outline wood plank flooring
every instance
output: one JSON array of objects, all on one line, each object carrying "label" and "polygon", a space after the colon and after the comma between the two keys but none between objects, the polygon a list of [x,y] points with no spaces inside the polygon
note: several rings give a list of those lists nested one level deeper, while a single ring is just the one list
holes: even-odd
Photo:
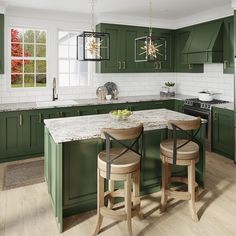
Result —
[{"label": "wood plank flooring", "polygon": [[[216,154],[211,153],[207,153],[206,180],[206,189],[201,192],[201,198],[197,204],[197,210],[201,220],[197,223],[193,222],[190,215],[187,202],[178,202],[170,201],[168,205],[168,209],[166,213],[160,214],[159,206],[160,200],[160,193],[149,195],[142,198],[142,211],[145,217],[142,221],[137,218],[133,218],[133,234],[140,236],[236,236],[236,165],[231,161]],[[0,236],[57,236],[59,235],[51,204],[45,183],[42,183],[33,185],[4,191],[0,191]],[[63,221],[66,226],[66,231],[60,235],[69,236],[87,236],[92,235],[96,219],[96,211],[91,211],[86,213],[67,218]],[[105,236],[123,236],[126,232],[126,224],[123,222],[115,222],[111,220],[105,219],[102,226],[103,231],[98,235]],[[3,179],[3,168],[6,164],[0,164],[0,179]]]}]

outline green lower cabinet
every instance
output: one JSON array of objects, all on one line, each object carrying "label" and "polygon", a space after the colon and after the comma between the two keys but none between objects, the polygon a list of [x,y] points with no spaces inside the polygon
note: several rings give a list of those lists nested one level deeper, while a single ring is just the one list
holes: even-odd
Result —
[{"label": "green lower cabinet", "polygon": [[218,108],[213,108],[212,115],[213,119],[212,124],[212,151],[213,151],[227,157],[231,159],[234,159],[234,154],[235,150],[234,149],[234,112],[230,110]]},{"label": "green lower cabinet", "polygon": [[0,131],[1,129],[0,136],[0,162],[5,161],[7,160],[24,154],[24,144],[25,138],[23,135],[23,117],[22,113],[18,112],[3,112],[5,113],[0,113]]},{"label": "green lower cabinet", "polygon": [[43,114],[39,111],[25,111],[21,114],[23,114],[23,123],[24,121],[23,127],[23,131],[25,139],[25,142],[24,146],[25,152],[29,154],[27,155],[43,153],[44,143],[44,131]]},{"label": "green lower cabinet", "polygon": [[175,105],[174,103],[175,107],[175,111],[182,113],[184,112],[184,101],[176,100],[175,101]]}]

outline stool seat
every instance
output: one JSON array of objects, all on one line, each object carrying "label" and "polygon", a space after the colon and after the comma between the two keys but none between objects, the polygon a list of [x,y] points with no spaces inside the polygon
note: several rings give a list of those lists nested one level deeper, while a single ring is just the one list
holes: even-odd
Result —
[{"label": "stool seat", "polygon": [[[129,150],[124,154],[118,158],[111,162],[111,173],[116,174],[121,174],[130,173],[140,168],[140,156],[137,154]],[[103,151],[98,154],[98,168],[103,171],[106,171],[106,166],[107,164],[105,160],[106,160],[106,151]],[[110,155],[111,159],[119,154],[124,150],[126,150],[123,148],[114,148],[110,149]]]},{"label": "stool seat", "polygon": [[[182,147],[178,149],[177,150],[177,160],[187,160],[198,159],[199,155],[199,147],[197,143],[190,141],[189,143]],[[160,147],[162,155],[163,155],[169,159],[173,159],[173,140],[165,140],[160,143]],[[178,139],[177,142],[177,147],[183,144],[188,141],[185,139]]]}]

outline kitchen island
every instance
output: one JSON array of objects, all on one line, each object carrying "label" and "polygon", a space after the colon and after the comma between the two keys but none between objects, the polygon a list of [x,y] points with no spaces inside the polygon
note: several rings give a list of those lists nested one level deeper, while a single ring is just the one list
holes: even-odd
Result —
[{"label": "kitchen island", "polygon": [[[137,126],[141,121],[144,126],[144,154],[142,162],[141,177],[141,193],[142,195],[154,192],[160,190],[161,176],[161,162],[159,154],[159,150],[160,142],[171,136],[171,132],[167,131],[167,124],[168,120],[190,120],[195,117],[165,109],[152,109],[154,110],[135,111],[132,117],[127,120],[122,122],[113,120],[108,114],[45,120],[45,177],[48,187],[48,191],[50,195],[60,232],[63,232],[63,217],[94,209],[96,208],[96,202],[97,196],[96,191],[97,179],[96,181],[97,158],[97,154],[104,149],[104,143],[100,137],[101,128],[125,128]],[[205,120],[203,120],[197,137],[200,143],[200,158],[196,167],[197,179],[199,185],[204,186],[205,158]],[[173,166],[172,172],[178,175],[186,175],[186,168],[182,167]]]}]

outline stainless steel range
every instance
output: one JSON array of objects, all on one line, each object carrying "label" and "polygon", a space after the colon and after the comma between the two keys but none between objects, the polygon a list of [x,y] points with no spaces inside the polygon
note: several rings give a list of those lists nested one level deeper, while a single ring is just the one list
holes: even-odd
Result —
[{"label": "stainless steel range", "polygon": [[212,133],[211,130],[212,126],[211,121],[212,123],[212,113],[211,111],[212,105],[220,104],[224,103],[228,103],[228,101],[214,99],[211,101],[202,101],[197,98],[193,98],[195,99],[186,99],[184,103],[184,113],[187,114],[195,116],[199,116],[204,119],[206,119],[208,122],[206,126],[206,138],[208,139],[208,143],[209,151],[211,151],[211,144],[212,136],[211,138]]}]

